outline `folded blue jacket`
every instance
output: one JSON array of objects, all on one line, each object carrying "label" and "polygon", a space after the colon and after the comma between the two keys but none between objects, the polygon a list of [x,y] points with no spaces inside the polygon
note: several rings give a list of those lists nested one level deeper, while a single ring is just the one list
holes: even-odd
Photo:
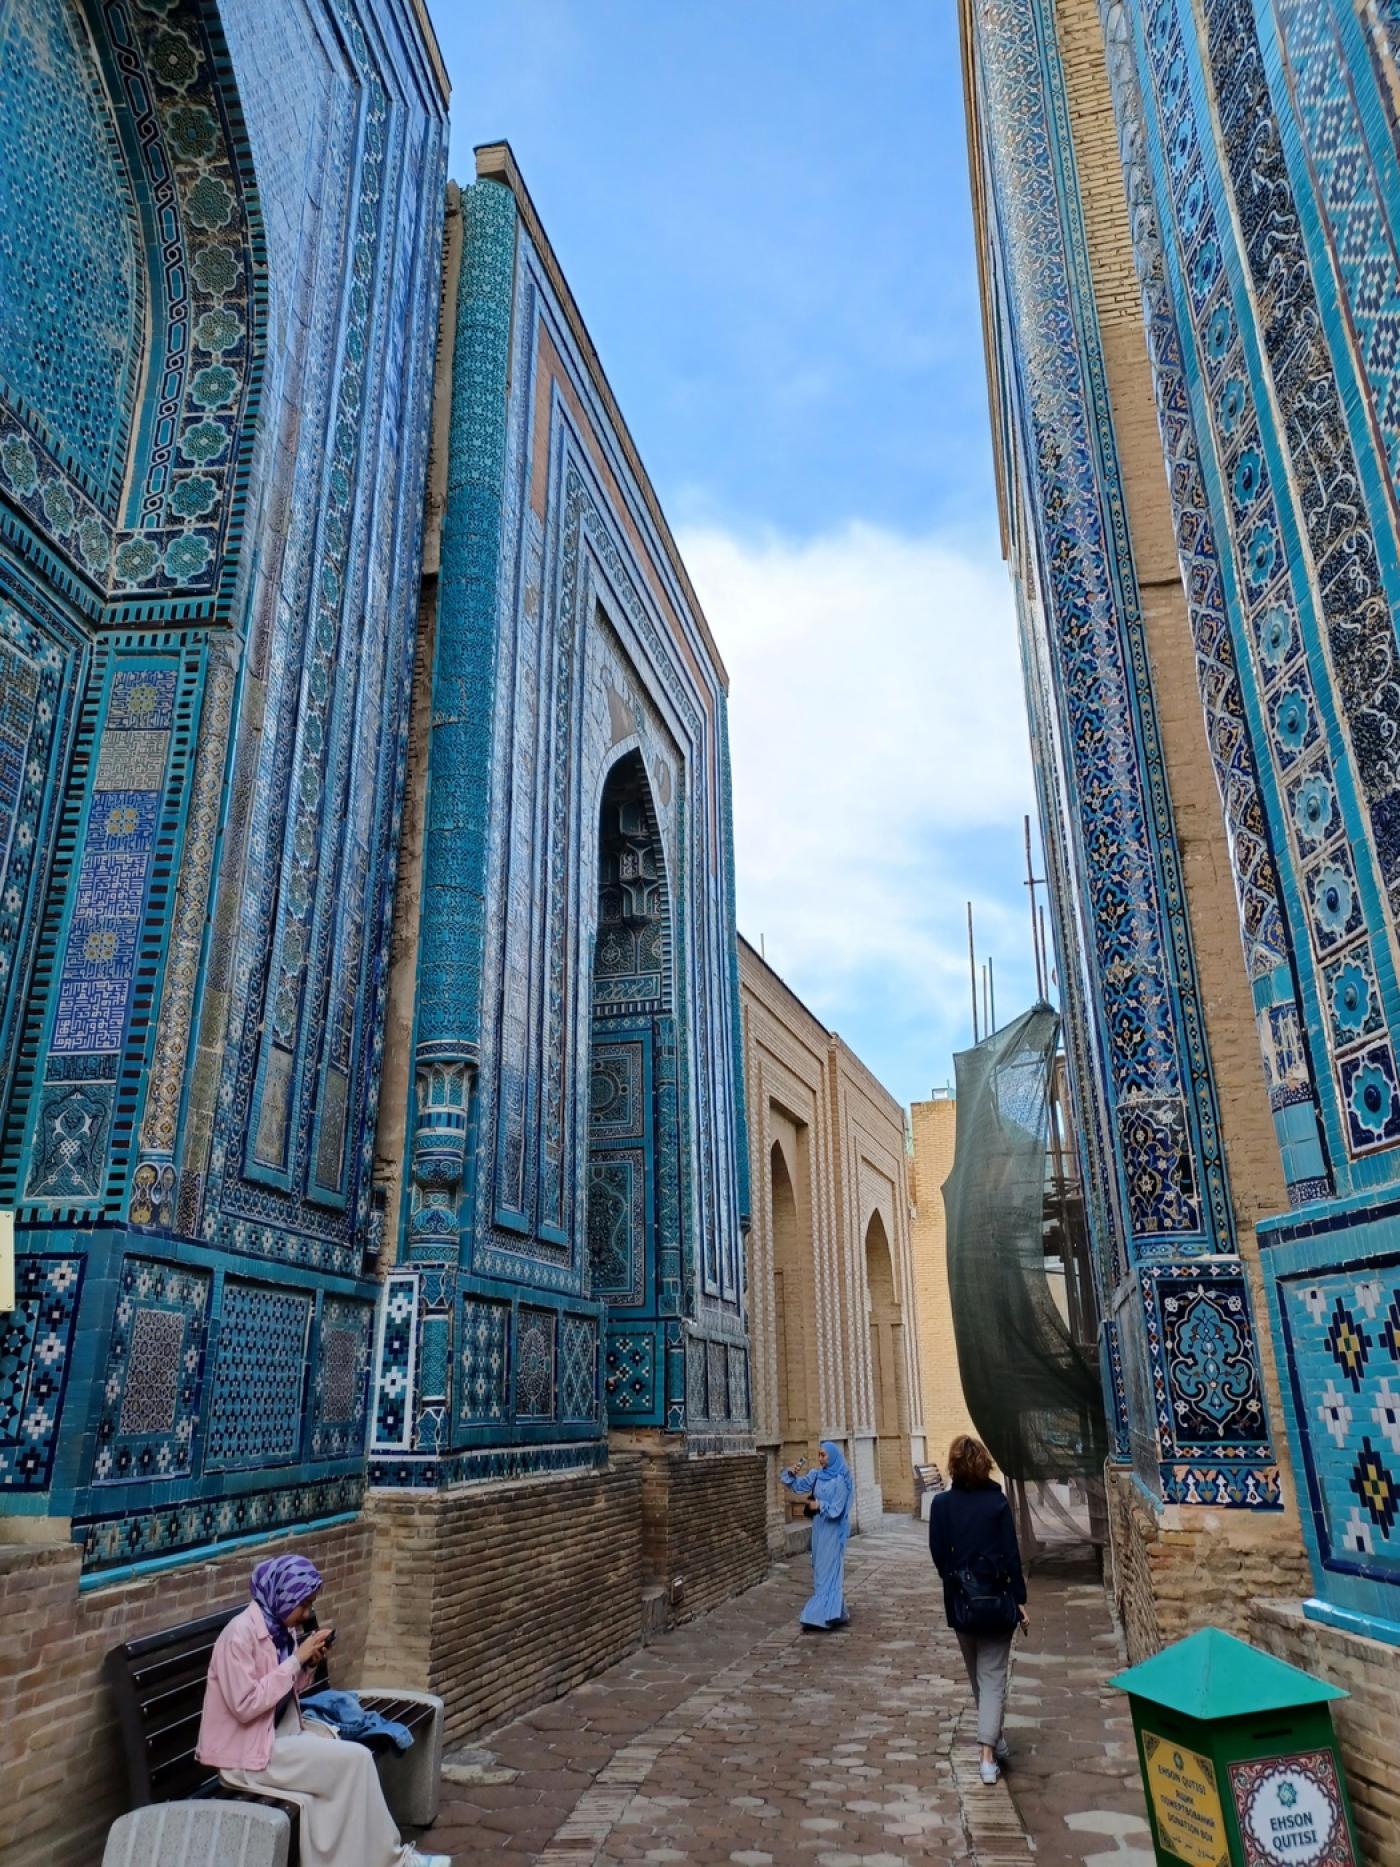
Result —
[{"label": "folded blue jacket", "polygon": [[401,1753],[413,1744],[413,1734],[401,1723],[385,1719],[371,1708],[363,1705],[356,1694],[346,1691],[326,1690],[301,1698],[302,1713],[336,1729],[341,1738],[353,1741],[364,1741],[376,1736],[389,1737]]}]

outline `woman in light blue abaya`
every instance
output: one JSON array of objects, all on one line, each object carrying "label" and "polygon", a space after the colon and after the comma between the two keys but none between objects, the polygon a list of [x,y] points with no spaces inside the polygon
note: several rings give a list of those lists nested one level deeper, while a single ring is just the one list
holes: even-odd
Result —
[{"label": "woman in light blue abaya", "polygon": [[848,1622],[844,1593],[844,1555],[850,1532],[851,1476],[840,1448],[832,1441],[821,1441],[816,1468],[808,1470],[789,1468],[780,1473],[781,1482],[795,1495],[806,1498],[806,1512],[812,1519],[812,1553],[815,1590],[799,1616],[805,1631],[830,1633]]}]

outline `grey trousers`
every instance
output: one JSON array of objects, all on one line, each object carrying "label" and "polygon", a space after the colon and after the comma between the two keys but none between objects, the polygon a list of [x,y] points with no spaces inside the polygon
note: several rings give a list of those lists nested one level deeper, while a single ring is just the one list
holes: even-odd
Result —
[{"label": "grey trousers", "polygon": [[978,1740],[980,1744],[994,1746],[1001,1736],[1013,1636],[977,1636],[958,1632],[957,1637],[978,1711]]}]

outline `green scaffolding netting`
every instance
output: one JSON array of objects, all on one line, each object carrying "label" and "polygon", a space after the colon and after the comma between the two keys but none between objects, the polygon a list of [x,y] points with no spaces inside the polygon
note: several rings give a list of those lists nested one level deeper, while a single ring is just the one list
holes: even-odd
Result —
[{"label": "green scaffolding netting", "polygon": [[957,1110],[954,1167],[943,1189],[946,1208],[948,1272],[959,1368],[969,1414],[1004,1475],[1024,1482],[1094,1476],[1102,1472],[1107,1446],[1097,1356],[1090,1345],[1077,1343],[1051,1289],[1045,1252],[1051,1077],[1059,1036],[1059,1014],[1043,1003],[955,1058]]}]

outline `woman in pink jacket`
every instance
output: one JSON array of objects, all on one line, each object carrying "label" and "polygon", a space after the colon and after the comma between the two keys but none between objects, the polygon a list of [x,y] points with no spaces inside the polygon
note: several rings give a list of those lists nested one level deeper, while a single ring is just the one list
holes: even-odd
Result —
[{"label": "woman in pink jacket", "polygon": [[298,1701],[333,1634],[323,1629],[298,1642],[293,1631],[304,1623],[323,1584],[319,1571],[306,1557],[290,1554],[265,1560],[251,1572],[251,1604],[222,1630],[211,1657],[197,1750],[198,1760],[212,1767],[233,1787],[264,1791],[300,1805],[300,1856],[303,1867],[452,1867],[448,1856],[424,1855],[401,1841],[387,1809],[371,1752],[359,1743],[341,1740],[325,1726],[303,1721]]}]

